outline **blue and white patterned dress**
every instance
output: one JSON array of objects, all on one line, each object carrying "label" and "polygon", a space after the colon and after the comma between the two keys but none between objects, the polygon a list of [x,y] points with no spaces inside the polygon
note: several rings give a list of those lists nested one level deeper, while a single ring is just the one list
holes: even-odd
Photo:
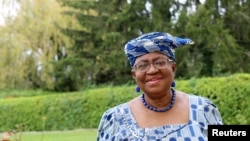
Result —
[{"label": "blue and white patterned dress", "polygon": [[102,117],[99,125],[98,132],[97,141],[207,141],[208,125],[222,125],[223,123],[220,113],[217,107],[213,103],[212,101],[204,97],[200,97],[195,95],[189,95],[189,104],[190,108],[189,115],[189,121],[183,124],[179,124],[167,125],[150,128],[140,128],[134,118],[132,112],[129,107],[128,103],[124,103],[115,107],[111,108],[104,113]]}]

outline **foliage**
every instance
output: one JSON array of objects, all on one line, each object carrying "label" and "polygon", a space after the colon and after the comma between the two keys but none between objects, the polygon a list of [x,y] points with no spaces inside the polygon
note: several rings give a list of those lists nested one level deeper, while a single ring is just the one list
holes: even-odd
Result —
[{"label": "foliage", "polygon": [[[28,97],[24,97],[8,99],[0,99],[0,111],[6,111],[0,114],[0,120],[5,122],[0,122],[0,131],[9,131],[17,124],[25,124],[26,131],[40,131],[63,130],[68,130],[84,128],[97,128],[100,119],[104,111],[112,107],[128,101],[137,96],[139,96],[134,90],[134,85],[125,85],[123,86],[109,86],[87,90],[80,92],[66,93],[62,93]],[[188,93],[202,96],[210,98],[218,107],[222,115],[225,124],[250,124],[250,109],[248,105],[250,101],[249,95],[250,91],[250,74],[238,74],[225,77],[208,78],[210,77],[198,78],[193,78],[189,80],[176,80],[176,89]]]},{"label": "foliage", "polygon": [[243,1],[245,0],[222,0],[221,2],[221,6],[226,9],[226,10],[223,16],[223,20],[225,25],[225,28],[229,30],[230,34],[233,36],[237,43],[238,44],[239,44],[244,51],[241,55],[240,58],[244,61],[237,61],[237,64],[238,62],[240,66],[240,70],[249,72],[250,64],[245,62],[249,62],[250,56],[250,52],[249,48],[250,40],[249,35],[250,37],[250,12],[249,10],[250,2],[249,0]]},{"label": "foliage", "polygon": [[[191,38],[195,41],[195,45],[181,48],[176,51],[176,56],[178,65],[176,77],[188,79],[194,77],[224,76],[237,73],[250,73],[250,64],[249,37],[250,32],[249,16],[250,18],[249,5],[250,1],[242,0],[207,0],[203,3],[198,0],[179,1],[173,0],[163,1],[165,0],[131,0],[127,1],[121,0],[110,0],[107,4],[107,0],[100,0],[96,1],[92,0],[81,1],[63,0],[52,1],[48,0],[41,1],[17,0],[20,6],[16,16],[7,18],[5,25],[0,26],[0,88],[29,89],[38,89],[56,91],[76,91],[87,88],[92,85],[101,85],[111,83],[115,85],[125,84],[131,81],[130,67],[123,50],[124,44],[129,40],[143,33],[154,31],[168,32],[174,35]],[[5,5],[8,0],[4,0],[1,4]]]},{"label": "foliage", "polygon": [[[176,26],[178,30],[177,33],[181,33],[189,35],[193,39],[195,40],[195,45],[188,48],[181,48],[177,54],[177,62],[180,62],[177,68],[183,71],[177,71],[177,76],[187,77],[185,78],[208,76],[216,76],[232,74],[237,72],[241,72],[241,64],[244,60],[239,59],[243,53],[243,49],[236,42],[236,41],[226,28],[224,30],[224,24],[222,20],[213,17],[213,11],[209,10],[206,6],[201,5],[197,8],[197,12],[191,14],[187,18],[186,12],[182,12],[179,20]],[[190,21],[187,24],[186,21]],[[234,65],[236,67],[230,67]]]},{"label": "foliage", "polygon": [[28,88],[32,88],[53,89],[54,84],[53,79],[53,75],[54,67],[51,62],[58,60],[61,56],[60,54],[67,55],[64,51],[67,46],[72,43],[71,39],[62,34],[58,28],[68,27],[72,25],[77,25],[72,17],[64,16],[57,16],[62,12],[68,8],[62,7],[55,1],[46,0],[42,2],[25,0],[20,2],[21,7],[15,19],[8,21],[4,27],[0,28],[1,33],[0,50],[2,52],[0,66],[1,66],[0,81],[0,88],[20,88],[24,89]]}]

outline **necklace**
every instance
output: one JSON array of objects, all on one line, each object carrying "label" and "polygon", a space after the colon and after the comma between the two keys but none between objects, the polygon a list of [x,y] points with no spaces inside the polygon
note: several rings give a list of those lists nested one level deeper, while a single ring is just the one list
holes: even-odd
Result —
[{"label": "necklace", "polygon": [[145,107],[153,111],[158,112],[165,112],[169,110],[173,107],[175,101],[176,95],[175,91],[172,87],[171,89],[172,93],[171,101],[169,105],[167,107],[162,109],[156,108],[152,106],[146,102],[144,94],[142,94],[141,99],[142,99],[142,103],[143,103]]}]

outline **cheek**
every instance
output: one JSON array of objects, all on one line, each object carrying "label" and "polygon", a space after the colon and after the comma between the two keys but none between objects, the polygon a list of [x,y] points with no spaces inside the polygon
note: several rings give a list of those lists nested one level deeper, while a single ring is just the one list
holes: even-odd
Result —
[{"label": "cheek", "polygon": [[162,69],[163,72],[166,73],[171,74],[175,72],[173,71],[175,71],[173,67],[167,67],[166,69]]},{"label": "cheek", "polygon": [[162,72],[163,76],[168,77],[172,77],[173,79],[175,75],[175,71],[170,67],[169,68],[162,70]]},{"label": "cheek", "polygon": [[132,70],[131,73],[133,79],[136,79],[136,72]]},{"label": "cheek", "polygon": [[134,71],[131,71],[131,74],[136,83],[140,80],[137,80],[141,77],[139,77],[140,75]]},{"label": "cheek", "polygon": [[145,77],[144,73],[136,73],[136,71],[133,75],[133,77],[136,82],[142,81],[146,78]]}]

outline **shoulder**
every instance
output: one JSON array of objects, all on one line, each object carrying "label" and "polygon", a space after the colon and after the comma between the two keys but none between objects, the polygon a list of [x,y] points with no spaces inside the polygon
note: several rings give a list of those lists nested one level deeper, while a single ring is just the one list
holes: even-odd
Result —
[{"label": "shoulder", "polygon": [[204,111],[208,112],[210,108],[211,110],[214,109],[218,109],[218,108],[212,100],[206,97],[202,96],[195,95],[193,94],[189,94],[190,102],[192,104],[194,104],[200,107],[201,109],[202,107]]},{"label": "shoulder", "polygon": [[99,123],[98,130],[98,134],[97,136],[98,140],[101,140],[101,138],[108,137],[113,138],[114,136],[117,132],[117,130],[122,129],[120,128],[125,128],[124,121],[124,115],[127,115],[123,113],[125,112],[129,112],[129,108],[127,103],[123,103],[123,104],[118,105],[114,107],[112,107],[106,110],[103,114]]},{"label": "shoulder", "polygon": [[125,103],[118,105],[114,107],[112,107],[108,109],[103,113],[102,118],[103,119],[111,119],[109,118],[114,117],[114,115],[120,115],[124,113],[122,112],[127,112],[125,111],[129,110],[127,104],[128,103]]},{"label": "shoulder", "polygon": [[189,101],[190,105],[195,107],[196,106],[201,107],[199,108],[211,105],[217,107],[214,104],[209,98],[197,95],[190,93],[186,93],[181,91],[177,91],[178,94],[181,98],[182,99]]},{"label": "shoulder", "polygon": [[112,107],[106,110],[103,114],[100,121],[99,126],[100,129],[105,128],[107,128],[107,126],[114,126],[115,122],[116,121],[117,121],[121,120],[124,112],[128,112],[129,108],[127,104],[128,103],[125,103],[118,105],[114,107]]},{"label": "shoulder", "polygon": [[220,111],[219,110],[215,103],[210,99],[206,97],[196,95],[192,94],[189,95],[190,99],[190,104],[191,108],[197,107],[196,108],[198,109],[201,116],[204,117],[205,122],[207,122],[207,124],[223,124],[223,123]]}]

